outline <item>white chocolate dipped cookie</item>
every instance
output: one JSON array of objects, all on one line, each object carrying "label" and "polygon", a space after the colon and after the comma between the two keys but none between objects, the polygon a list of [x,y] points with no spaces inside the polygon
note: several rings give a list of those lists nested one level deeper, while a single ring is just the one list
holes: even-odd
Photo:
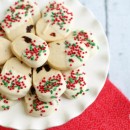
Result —
[{"label": "white chocolate dipped cookie", "polygon": [[11,42],[6,39],[2,37],[0,37],[0,65],[4,64],[7,60],[13,56],[13,55],[11,51]]},{"label": "white chocolate dipped cookie", "polygon": [[89,59],[90,55],[90,49],[89,49],[84,45],[86,44],[80,44],[80,42],[78,41],[71,40],[69,41],[63,40],[61,41],[53,42],[49,44],[50,52],[50,54],[48,60],[49,65],[56,69],[61,70],[65,70],[74,69],[79,67],[85,64],[88,59]]},{"label": "white chocolate dipped cookie", "polygon": [[48,116],[56,111],[57,111],[60,99],[56,99],[52,101],[48,102],[46,102],[40,101],[35,93],[36,92],[32,93],[31,90],[25,97],[25,109],[28,114],[32,116],[37,117],[44,116],[42,117]]},{"label": "white chocolate dipped cookie", "polygon": [[92,33],[82,30],[74,30],[76,31],[72,31],[68,37],[67,40],[72,40],[70,39],[77,41],[79,41],[82,45],[82,43],[86,45],[85,46],[89,49],[90,49],[90,56],[92,56],[96,54],[96,53],[99,49],[99,45],[97,44],[99,44],[97,40],[93,35]]},{"label": "white chocolate dipped cookie", "polygon": [[67,86],[66,90],[64,94],[65,94],[67,98],[72,99],[74,99],[80,96],[85,94],[87,90],[88,91],[89,90],[87,84],[87,79],[86,81],[87,76],[86,78],[86,73],[84,72],[82,67],[78,68],[73,70],[65,71],[62,72],[67,85]]},{"label": "white chocolate dipped cookie", "polygon": [[37,68],[43,65],[47,60],[50,52],[49,49],[48,44],[43,40],[39,37],[31,33],[26,33],[24,34],[13,41],[11,45],[11,48],[15,56],[29,66],[33,68]]},{"label": "white chocolate dipped cookie", "polygon": [[17,101],[13,101],[6,98],[6,96],[3,96],[0,92],[0,111],[4,111],[2,110],[6,111],[4,110],[9,110],[11,107],[17,103]]},{"label": "white chocolate dipped cookie", "polygon": [[3,67],[0,77],[0,92],[4,95],[9,99],[12,100],[16,100],[25,96],[29,90],[32,84],[31,73],[31,68],[30,68],[23,63],[22,63],[16,58],[11,58],[11,59],[7,61]]},{"label": "white chocolate dipped cookie", "polygon": [[27,14],[29,12],[31,15],[33,19],[34,24],[40,19],[41,15],[40,10],[36,2],[34,2],[31,0],[18,0],[18,1],[13,4],[15,5],[10,6],[10,8],[6,11],[10,11],[13,12],[11,11],[15,12],[16,8],[17,9],[27,10],[26,11]]},{"label": "white chocolate dipped cookie", "polygon": [[25,11],[25,10],[20,9],[16,9],[15,12],[11,11],[13,12],[9,11],[7,12],[5,17],[1,24],[2,29],[5,31],[6,35],[8,38],[9,39],[12,41],[17,37],[23,34],[24,33],[28,32],[29,33],[35,33],[34,28],[34,24],[30,13]]},{"label": "white chocolate dipped cookie", "polygon": [[39,99],[39,100],[47,102],[54,100],[58,98],[63,94],[66,89],[66,84],[62,75],[60,71],[50,68],[47,64],[42,67],[35,69],[34,68],[33,75],[33,84],[36,91],[37,95]]},{"label": "white chocolate dipped cookie", "polygon": [[42,18],[37,22],[36,29],[37,35],[44,39],[45,40],[49,42],[51,41],[55,41],[63,39],[69,34],[71,29],[73,18],[73,14],[69,9],[65,7],[63,3],[58,3],[54,1],[54,2],[49,3],[42,12]]}]

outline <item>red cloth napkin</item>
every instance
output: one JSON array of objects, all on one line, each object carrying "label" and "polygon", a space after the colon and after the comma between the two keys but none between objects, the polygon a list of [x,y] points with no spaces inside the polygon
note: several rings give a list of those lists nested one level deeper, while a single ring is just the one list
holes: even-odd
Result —
[{"label": "red cloth napkin", "polygon": [[[126,97],[108,80],[107,80],[104,87],[94,103],[89,107],[79,116],[71,120],[63,125],[56,127],[54,127],[47,130],[130,130],[130,103]],[[2,127],[0,127],[0,130],[12,130]]]}]

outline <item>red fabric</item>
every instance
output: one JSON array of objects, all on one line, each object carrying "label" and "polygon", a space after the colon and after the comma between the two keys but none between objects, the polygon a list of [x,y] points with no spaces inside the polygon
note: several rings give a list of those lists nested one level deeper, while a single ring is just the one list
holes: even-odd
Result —
[{"label": "red fabric", "polygon": [[[99,95],[94,103],[88,108],[79,116],[71,120],[65,124],[64,125],[48,129],[49,130],[130,130],[130,103],[118,89],[108,80],[107,80],[105,85],[103,89]],[[12,130],[6,128],[0,127],[0,130]]]}]

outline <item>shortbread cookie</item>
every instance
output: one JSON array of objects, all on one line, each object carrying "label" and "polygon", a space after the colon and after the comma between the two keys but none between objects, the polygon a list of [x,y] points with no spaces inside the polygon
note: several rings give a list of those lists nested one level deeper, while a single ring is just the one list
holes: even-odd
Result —
[{"label": "shortbread cookie", "polygon": [[18,102],[17,101],[13,101],[6,98],[6,96],[3,96],[1,93],[0,95],[0,111],[4,110],[8,110],[14,105]]},{"label": "shortbread cookie", "polygon": [[97,44],[99,44],[95,37],[94,37],[92,33],[82,30],[76,30],[72,32],[71,32],[68,38],[67,39],[67,40],[71,40],[71,39],[75,41],[80,41],[81,45],[82,43],[86,45],[85,46],[89,49],[90,49],[90,56],[92,56],[96,54],[97,50],[99,50],[99,45]]},{"label": "shortbread cookie", "polygon": [[53,42],[49,44],[50,52],[49,59],[48,57],[48,62],[52,67],[57,69],[59,70],[63,70],[74,69],[79,67],[83,65],[84,65],[89,58],[90,54],[90,49],[86,48],[85,44],[80,44],[80,42],[79,41],[75,42],[74,40],[66,41],[67,40],[63,40],[61,41]]},{"label": "shortbread cookie", "polygon": [[29,66],[33,68],[37,68],[43,65],[47,60],[50,52],[48,46],[48,44],[43,40],[39,37],[31,33],[26,33],[19,37],[14,40],[11,45],[12,50],[14,54],[18,58],[22,61]]},{"label": "shortbread cookie", "polygon": [[2,37],[0,37],[0,65],[4,64],[11,56],[12,58],[13,53],[12,55],[11,48],[11,42],[6,39]]},{"label": "shortbread cookie", "polygon": [[42,11],[42,17],[37,23],[36,27],[36,31],[38,35],[39,36],[45,40],[48,41],[54,41],[64,39],[70,32],[72,24],[73,18],[73,14],[69,9],[65,7],[63,3],[59,3],[53,2],[48,4],[50,5],[45,6],[47,7]]},{"label": "shortbread cookie", "polygon": [[87,84],[87,80],[86,80],[87,78],[85,72],[84,72],[82,67],[79,68],[74,70],[64,71],[62,72],[67,85],[67,88],[64,94],[68,97],[67,98],[71,99],[76,98],[80,96],[85,94],[85,92],[89,90]]},{"label": "shortbread cookie", "polygon": [[48,102],[44,102],[39,100],[36,94],[34,93],[29,92],[25,97],[25,108],[27,113],[32,116],[37,117],[42,116],[44,117],[49,115],[55,112],[56,111],[57,111],[60,99],[56,99],[52,101]]},{"label": "shortbread cookie", "polygon": [[30,13],[33,19],[34,24],[40,19],[41,15],[40,10],[36,2],[34,2],[31,0],[19,0],[16,2],[15,3],[12,7],[11,5],[10,8],[6,11],[10,11],[13,12],[11,11],[15,12],[17,8],[18,9],[21,9],[26,11],[26,13]]},{"label": "shortbread cookie", "polygon": [[3,67],[0,77],[0,92],[8,98],[8,99],[13,100],[18,100],[16,99],[20,98],[24,97],[29,90],[32,84],[31,81],[31,68],[30,68],[23,63],[22,63],[16,58],[11,58],[11,59],[7,61]]},{"label": "shortbread cookie", "polygon": [[54,100],[58,98],[63,94],[66,89],[66,84],[62,75],[60,71],[50,68],[48,65],[43,65],[45,66],[35,69],[34,68],[33,75],[33,84],[35,88],[37,95],[39,99],[39,100],[47,102]]},{"label": "shortbread cookie", "polygon": [[16,9],[15,12],[8,11],[4,19],[1,24],[2,29],[4,30],[8,38],[12,41],[17,37],[23,34],[24,33],[28,32],[31,33],[35,33],[34,28],[34,24],[30,13],[25,11],[25,10],[20,9]]}]

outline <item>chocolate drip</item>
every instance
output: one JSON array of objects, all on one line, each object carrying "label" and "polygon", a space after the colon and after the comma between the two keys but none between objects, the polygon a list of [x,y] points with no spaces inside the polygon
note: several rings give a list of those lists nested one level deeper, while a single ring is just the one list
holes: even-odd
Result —
[{"label": "chocolate drip", "polygon": [[32,25],[28,26],[27,25],[26,32],[29,33],[30,33],[34,26]]},{"label": "chocolate drip", "polygon": [[36,70],[37,74],[38,73],[42,70],[42,66],[38,68]]},{"label": "chocolate drip", "polygon": [[25,39],[23,40],[27,43],[31,43],[32,39],[26,36],[21,37]]},{"label": "chocolate drip", "polygon": [[48,73],[51,69],[49,65],[47,64],[43,66]]}]

